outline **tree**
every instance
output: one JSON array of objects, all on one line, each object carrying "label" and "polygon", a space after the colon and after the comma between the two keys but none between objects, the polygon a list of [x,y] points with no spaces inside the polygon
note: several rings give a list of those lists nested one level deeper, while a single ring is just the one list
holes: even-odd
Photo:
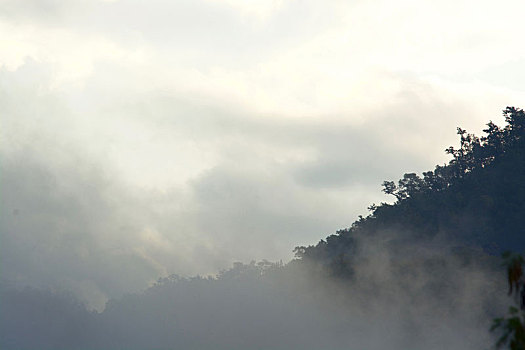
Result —
[{"label": "tree", "polygon": [[525,236],[522,231],[525,226],[525,144],[525,112],[520,108],[508,107],[502,111],[506,122],[502,127],[490,121],[479,137],[458,127],[459,145],[445,150],[451,157],[449,162],[419,175],[412,172],[406,173],[398,181],[383,181],[383,192],[394,197],[396,202],[369,206],[370,214],[357,220],[346,229],[342,230],[313,246],[297,247],[295,251],[297,259],[316,262],[329,269],[340,271],[342,267],[351,269],[352,257],[359,241],[358,237],[394,230],[401,233],[404,239],[434,239],[437,235],[450,237],[460,245],[475,245],[492,255],[511,249],[525,251]]}]

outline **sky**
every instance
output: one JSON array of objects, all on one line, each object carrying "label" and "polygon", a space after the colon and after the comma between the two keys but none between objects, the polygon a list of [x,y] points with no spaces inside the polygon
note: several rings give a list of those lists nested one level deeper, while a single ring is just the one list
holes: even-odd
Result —
[{"label": "sky", "polygon": [[448,161],[444,149],[457,143],[456,126],[479,134],[489,120],[502,124],[501,110],[508,106],[524,107],[525,46],[521,45],[524,32],[521,15],[525,9],[522,1],[418,1],[180,0],[176,1],[100,0],[0,0],[0,240],[1,278],[15,284],[70,290],[96,308],[110,298],[145,288],[162,275],[214,274],[238,261],[292,259],[294,246],[312,244],[341,228],[347,227],[373,203],[392,200],[381,193],[381,181],[398,179],[406,172],[423,172]]}]

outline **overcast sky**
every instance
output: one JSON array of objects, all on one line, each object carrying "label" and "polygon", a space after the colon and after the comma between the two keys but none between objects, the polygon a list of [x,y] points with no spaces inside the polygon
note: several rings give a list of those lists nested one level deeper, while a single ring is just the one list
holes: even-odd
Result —
[{"label": "overcast sky", "polygon": [[151,281],[167,274],[213,274],[237,261],[291,259],[294,246],[314,243],[341,228],[349,226],[371,203],[389,200],[381,194],[381,181],[399,178],[405,172],[421,172],[448,161],[443,149],[457,144],[456,125],[478,133],[489,120],[502,124],[501,110],[508,105],[524,107],[525,55],[522,1],[419,1],[207,0],[149,1],[45,0],[0,0],[0,239],[2,278],[17,284],[73,290],[93,305],[100,306],[106,298],[145,288]]}]

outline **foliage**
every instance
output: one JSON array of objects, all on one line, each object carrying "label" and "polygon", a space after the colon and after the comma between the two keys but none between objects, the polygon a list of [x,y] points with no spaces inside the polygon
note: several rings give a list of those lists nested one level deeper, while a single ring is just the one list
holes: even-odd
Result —
[{"label": "foliage", "polygon": [[519,308],[514,306],[509,307],[509,312],[508,316],[494,319],[491,331],[495,331],[499,330],[501,334],[496,343],[496,348],[501,348],[508,345],[511,350],[525,350],[525,283],[523,279],[523,265],[525,261],[521,255],[506,252],[503,255],[507,272],[509,288],[509,294],[515,298],[515,302],[519,305]]},{"label": "foliage", "polygon": [[434,170],[423,172],[422,176],[408,172],[398,181],[385,181],[382,188],[385,193],[394,196],[396,200],[393,204],[383,203],[369,206],[371,213],[366,217],[361,217],[348,228],[342,230],[313,246],[295,248],[297,259],[314,261],[328,268],[336,275],[351,275],[352,261],[359,235],[372,235],[384,231],[395,231],[399,233],[397,240],[432,239],[438,235],[446,235],[460,245],[481,247],[486,253],[497,254],[510,249],[525,249],[525,238],[523,234],[525,205],[525,112],[520,108],[508,107],[503,112],[506,124],[503,128],[490,121],[484,131],[484,135],[479,137],[458,127],[459,148],[450,147],[444,151],[453,157],[447,165],[436,165]]},{"label": "foliage", "polygon": [[385,181],[383,185],[385,193],[394,195],[399,202],[419,193],[426,193],[443,191],[466,177],[470,174],[485,168],[494,162],[504,159],[515,152],[519,147],[523,147],[525,140],[525,114],[522,109],[507,107],[503,112],[507,124],[504,128],[500,128],[491,121],[487,124],[487,128],[483,130],[487,135],[478,137],[458,127],[457,133],[460,137],[460,149],[450,147],[444,151],[454,157],[447,166],[436,166],[436,170],[423,173],[423,179],[414,173],[406,173],[397,185],[392,181]]}]

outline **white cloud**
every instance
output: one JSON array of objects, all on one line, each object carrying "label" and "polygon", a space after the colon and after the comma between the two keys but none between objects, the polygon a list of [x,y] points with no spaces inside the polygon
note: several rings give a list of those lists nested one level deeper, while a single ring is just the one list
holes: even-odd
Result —
[{"label": "white cloud", "polygon": [[290,2],[294,0],[226,0],[208,0],[208,1],[227,5],[241,12],[242,15],[254,16],[259,19],[263,20],[271,16],[283,6],[285,2]]},{"label": "white cloud", "polygon": [[[20,186],[20,191],[9,192],[13,201],[29,206],[30,218],[18,229],[12,215],[6,216],[2,236],[19,231],[8,243],[23,258],[35,244],[50,270],[42,274],[40,263],[15,259],[4,269],[28,283],[37,283],[58,274],[76,286],[89,285],[92,296],[111,295],[142,285],[166,272],[205,273],[229,266],[234,259],[290,257],[293,246],[313,242],[350,223],[373,201],[382,201],[379,182],[401,176],[403,172],[427,170],[447,159],[442,150],[456,141],[455,126],[479,132],[490,118],[501,122],[500,109],[522,102],[525,93],[514,73],[524,69],[525,51],[521,43],[521,2],[383,1],[155,1],[71,1],[3,1],[0,13],[0,156],[11,161],[2,164],[12,176],[2,177],[3,187]],[[35,188],[30,172],[43,174],[42,188]],[[122,273],[128,265],[140,271],[132,278]],[[36,163],[23,168],[23,159]],[[100,276],[101,263],[109,266]]]}]

